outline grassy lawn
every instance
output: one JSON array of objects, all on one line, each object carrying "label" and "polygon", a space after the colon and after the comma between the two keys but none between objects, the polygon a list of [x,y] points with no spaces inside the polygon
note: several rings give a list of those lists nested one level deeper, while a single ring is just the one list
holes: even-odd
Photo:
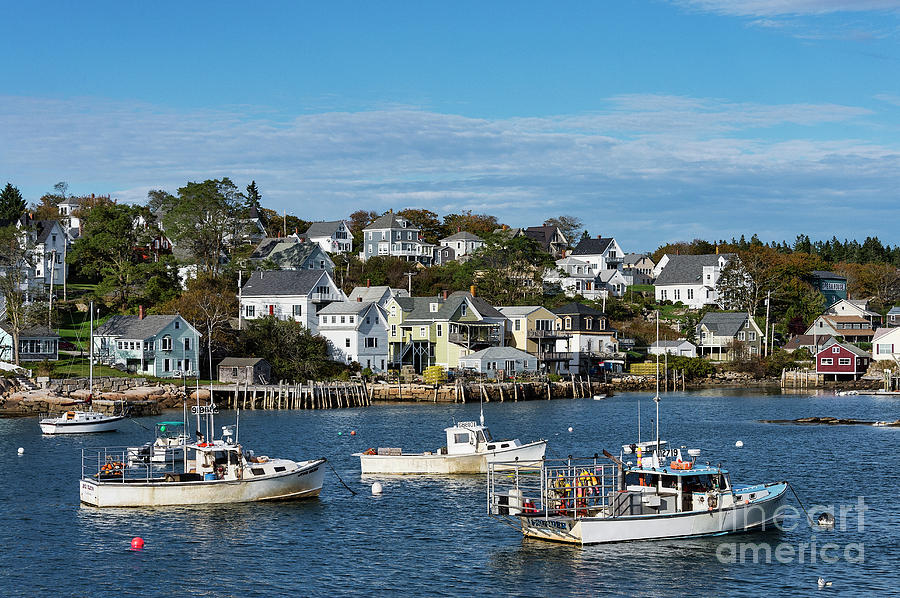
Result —
[{"label": "grassy lawn", "polygon": [[[73,357],[65,356],[54,362],[50,362],[51,368],[50,376],[54,379],[80,377],[88,377],[90,373],[90,367],[87,357]],[[116,377],[143,378],[161,383],[182,383],[182,378],[157,378],[123,371],[103,365],[95,364],[93,369],[94,377]],[[194,387],[198,384],[196,378],[191,378],[187,380],[188,387]],[[200,387],[208,387],[211,381],[200,379]],[[219,385],[218,381],[212,382]]]},{"label": "grassy lawn", "polygon": [[[88,349],[90,330],[90,316],[89,312],[79,312],[75,311],[70,313],[63,312],[60,319],[58,332],[62,341],[67,341],[73,343],[79,349],[87,351]],[[94,327],[95,329],[109,319],[112,315],[108,315],[94,319]]]}]

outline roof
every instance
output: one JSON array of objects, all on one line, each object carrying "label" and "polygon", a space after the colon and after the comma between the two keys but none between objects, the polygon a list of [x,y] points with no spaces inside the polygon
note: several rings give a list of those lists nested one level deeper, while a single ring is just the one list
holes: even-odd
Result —
[{"label": "roof", "polygon": [[365,230],[369,230],[395,228],[405,228],[411,230],[420,230],[414,226],[410,226],[407,220],[408,225],[405,227],[400,223],[400,219],[406,221],[403,217],[398,218],[394,212],[391,211],[385,214],[384,214],[365,227]]},{"label": "roof", "polygon": [[831,278],[838,279],[846,281],[846,277],[836,273],[829,271],[825,271],[815,270],[817,271],[812,271],[810,275],[814,278]]},{"label": "roof", "polygon": [[571,253],[573,255],[600,255],[605,252],[614,239],[612,238],[586,238],[581,240]]},{"label": "roof", "polygon": [[313,253],[321,250],[318,244],[310,241],[302,240],[294,236],[280,238],[266,238],[258,244],[250,256],[250,260],[262,260],[269,259],[281,265],[294,266],[300,267]]},{"label": "roof", "polygon": [[242,296],[247,297],[274,295],[278,296],[299,295],[308,295],[323,276],[327,276],[327,272],[323,270],[269,270],[265,271],[255,271],[241,289]]},{"label": "roof", "polygon": [[36,221],[33,221],[37,231],[37,243],[42,243],[46,241],[55,225],[59,225],[58,221],[52,220],[40,220]]},{"label": "roof", "polygon": [[235,357],[226,357],[219,362],[218,366],[235,367],[243,367],[254,366],[262,362],[266,362],[265,358],[255,358],[251,357],[247,358]]},{"label": "roof", "polygon": [[408,291],[405,289],[398,289],[392,288],[386,285],[363,287],[354,287],[351,292],[348,298],[349,301],[357,301],[360,297],[363,302],[376,302],[382,299],[386,293],[390,292],[391,296],[408,296]]},{"label": "roof", "polygon": [[[35,326],[35,327],[20,329],[19,334],[19,338],[60,338],[60,336],[47,327],[43,326]],[[11,336],[12,334],[12,326],[7,323],[1,323],[0,327]]]},{"label": "roof", "polygon": [[729,261],[734,254],[705,254],[701,255],[670,255],[669,260],[655,281],[655,285],[686,284],[696,284],[702,282],[703,268],[707,266],[717,266],[719,259],[723,257]]},{"label": "roof", "polygon": [[892,307],[888,312],[888,315],[900,315],[900,307],[894,306],[896,307]]},{"label": "roof", "polygon": [[459,361],[470,360],[497,360],[497,361],[510,359],[511,360],[531,360],[536,359],[533,355],[512,347],[506,346],[500,347],[491,347],[475,352],[471,354],[459,357]]},{"label": "roof", "polygon": [[651,258],[646,254],[628,253],[623,256],[623,264],[635,264],[645,259],[653,263]]},{"label": "roof", "polygon": [[680,339],[676,340],[664,340],[656,341],[649,346],[652,348],[656,347],[663,348],[676,348],[682,345],[687,344],[693,346],[693,344],[689,342],[685,339]]},{"label": "roof", "polygon": [[551,311],[557,315],[570,315],[577,314],[581,315],[604,316],[603,312],[579,303],[573,302]]},{"label": "roof", "polygon": [[102,325],[95,330],[95,335],[102,336],[112,336],[124,338],[145,339],[156,336],[167,326],[177,319],[184,319],[176,314],[171,315],[147,315],[142,319],[137,315],[114,315]]},{"label": "roof", "polygon": [[749,317],[746,313],[740,312],[708,312],[699,322],[698,326],[704,326],[717,336],[734,337],[747,321]]},{"label": "roof", "polygon": [[811,335],[801,334],[793,337],[782,347],[786,350],[794,350],[806,346],[823,345],[833,338],[830,334],[820,335]]},{"label": "roof", "polygon": [[376,302],[372,301],[357,301],[345,301],[333,302],[318,310],[316,314],[323,315],[344,315],[349,314],[354,315],[359,314],[366,310]]},{"label": "roof", "polygon": [[504,306],[497,309],[506,317],[524,317],[542,308],[539,306]]},{"label": "roof", "polygon": [[474,241],[483,242],[483,239],[472,233],[465,231],[461,231],[454,234],[439,240],[444,241]]},{"label": "roof", "polygon": [[314,237],[329,236],[334,233],[343,222],[341,219],[337,221],[331,221],[313,222],[306,231],[304,235],[308,238]]},{"label": "roof", "polygon": [[869,321],[862,316],[854,315],[842,315],[822,314],[821,318],[828,320],[835,323],[855,323],[871,325]]},{"label": "roof", "polygon": [[847,343],[840,343],[832,339],[832,341],[825,344],[823,348],[818,351],[817,355],[829,349],[836,344],[859,357],[871,358],[871,355],[867,352],[854,345]]},{"label": "roof", "polygon": [[[464,291],[453,292],[445,301],[442,297],[426,297],[396,298],[402,309],[410,312],[403,324],[410,322],[431,322],[437,320],[449,320],[457,311],[462,303],[468,300],[481,317],[502,319],[506,317],[499,311],[481,298]],[[431,306],[434,302],[439,305],[436,312],[431,311]]]},{"label": "roof", "polygon": [[620,271],[616,269],[606,269],[604,270],[600,270],[597,276],[602,283],[607,283],[617,276],[617,275],[624,280],[624,274]]},{"label": "roof", "polygon": [[524,231],[524,235],[540,243],[546,250],[549,246],[557,232],[565,238],[557,226],[547,225],[542,226],[527,227]]}]

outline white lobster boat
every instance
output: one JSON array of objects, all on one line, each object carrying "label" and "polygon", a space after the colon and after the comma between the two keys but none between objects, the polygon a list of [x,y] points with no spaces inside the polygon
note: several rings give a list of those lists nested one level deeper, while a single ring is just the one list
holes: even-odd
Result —
[{"label": "white lobster boat", "polygon": [[474,421],[462,422],[445,429],[447,445],[433,452],[405,453],[399,448],[388,448],[370,449],[363,453],[355,453],[360,459],[362,474],[474,474],[487,472],[490,464],[497,462],[533,461],[542,459],[546,449],[546,439],[523,444],[519,439],[505,440],[494,440],[483,421],[480,425]]},{"label": "white lobster boat", "polygon": [[542,462],[493,464],[488,475],[488,510],[492,516],[513,521],[525,536],[566,543],[589,544],[716,535],[771,528],[783,517],[787,481],[752,485],[732,485],[726,469],[697,462],[698,450],[690,451],[692,460],[684,460],[681,449],[669,450],[661,440],[622,447],[624,453],[637,453],[637,466],[631,466],[604,452],[616,464],[601,462],[597,455],[587,459],[547,460]]},{"label": "white lobster boat", "polygon": [[[154,462],[128,462],[129,447],[83,449],[80,485],[80,501],[85,504],[100,507],[150,507],[184,505],[199,505],[299,499],[319,496],[322,488],[326,462],[324,458],[302,461],[279,458],[257,457],[238,443],[234,426],[223,426],[223,438],[204,441],[200,434],[200,441],[183,445],[183,463],[176,462],[174,457],[161,466]],[[191,410],[199,416],[207,415],[207,432],[214,430],[213,415],[217,412],[216,405],[198,406]]]},{"label": "white lobster boat", "polygon": [[48,435],[57,434],[77,434],[116,431],[125,415],[109,415],[92,411],[72,411],[65,412],[57,416],[43,415],[39,421],[41,432]]}]

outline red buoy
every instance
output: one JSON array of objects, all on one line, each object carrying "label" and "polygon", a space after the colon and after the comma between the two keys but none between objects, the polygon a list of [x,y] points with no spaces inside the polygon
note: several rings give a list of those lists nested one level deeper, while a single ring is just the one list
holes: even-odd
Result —
[{"label": "red buoy", "polygon": [[134,537],[131,541],[131,550],[142,550],[144,546],[144,540],[140,537]]},{"label": "red buoy", "polygon": [[356,435],[356,431],[354,430],[353,429],[350,433],[351,436],[355,436]]}]

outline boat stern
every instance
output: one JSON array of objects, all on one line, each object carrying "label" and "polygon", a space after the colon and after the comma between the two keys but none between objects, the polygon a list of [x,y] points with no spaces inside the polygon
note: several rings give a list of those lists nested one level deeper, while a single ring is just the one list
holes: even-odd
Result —
[{"label": "boat stern", "polygon": [[93,506],[100,506],[98,495],[98,485],[92,480],[83,478],[80,482],[80,499],[81,503]]}]

